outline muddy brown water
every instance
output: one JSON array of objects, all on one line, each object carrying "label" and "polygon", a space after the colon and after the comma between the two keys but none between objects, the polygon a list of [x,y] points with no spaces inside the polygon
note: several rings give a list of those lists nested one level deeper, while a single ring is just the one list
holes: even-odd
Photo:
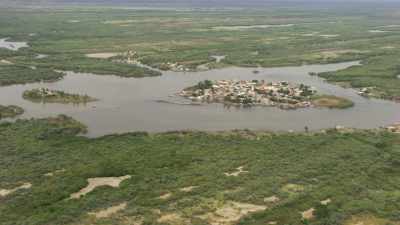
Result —
[{"label": "muddy brown water", "polygon": [[[400,104],[388,101],[373,99],[367,99],[360,96],[352,89],[346,89],[326,82],[319,77],[307,75],[311,72],[334,71],[356,65],[359,62],[348,62],[335,64],[272,68],[240,68],[235,67],[209,71],[184,73],[174,72],[164,72],[162,76],[143,78],[123,78],[119,77],[68,72],[64,79],[53,83],[38,83],[0,87],[0,104],[5,105],[13,104],[23,107],[27,112],[19,118],[39,118],[64,114],[71,116],[87,125],[89,129],[88,136],[93,137],[114,133],[137,131],[162,132],[167,131],[192,129],[196,130],[213,131],[240,129],[286,131],[290,130],[301,131],[306,125],[310,129],[320,129],[331,128],[337,125],[359,128],[375,128],[387,125],[400,121]],[[185,104],[168,104],[164,102],[189,103],[183,99],[173,95],[185,88],[205,79],[217,80],[222,79],[254,79],[270,81],[287,81],[295,83],[303,83],[315,87],[320,93],[331,94],[348,98],[355,102],[355,107],[343,110],[310,108],[287,111],[272,107],[228,108],[220,104],[191,105]],[[23,99],[21,94],[26,90],[40,87],[44,87],[74,93],[87,94],[101,101],[78,105],[66,104],[42,104],[32,103]],[[256,69],[261,72],[257,74],[252,73]]]}]

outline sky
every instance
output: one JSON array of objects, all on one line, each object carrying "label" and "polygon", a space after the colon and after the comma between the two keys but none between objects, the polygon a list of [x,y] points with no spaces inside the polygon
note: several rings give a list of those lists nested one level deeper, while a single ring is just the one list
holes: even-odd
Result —
[{"label": "sky", "polygon": [[293,3],[296,4],[347,4],[350,2],[361,4],[369,3],[382,4],[392,2],[396,2],[400,3],[400,0],[0,0],[0,6],[11,6],[15,7],[32,6],[55,6],[82,5],[97,6],[101,5],[112,6],[122,6],[145,7],[157,6],[162,7],[176,7],[180,6],[187,7],[252,7],[274,5],[281,5]]}]

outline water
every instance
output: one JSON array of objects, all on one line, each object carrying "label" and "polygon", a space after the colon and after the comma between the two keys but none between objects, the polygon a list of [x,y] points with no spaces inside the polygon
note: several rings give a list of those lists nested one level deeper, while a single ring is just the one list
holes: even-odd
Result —
[{"label": "water", "polygon": [[[100,136],[106,134],[139,131],[160,132],[164,131],[193,129],[210,131],[240,129],[285,131],[289,130],[302,131],[306,125],[311,129],[318,129],[331,128],[337,125],[359,128],[374,128],[400,121],[400,104],[388,101],[364,98],[358,95],[355,90],[342,88],[325,82],[316,76],[309,76],[307,72],[315,72],[332,71],[359,64],[357,62],[324,65],[312,65],[296,67],[268,68],[256,68],[261,73],[253,74],[254,68],[229,68],[209,71],[188,73],[166,72],[161,77],[135,78],[123,78],[115,76],[103,76],[88,74],[78,74],[70,72],[64,79],[53,83],[39,83],[24,85],[15,85],[0,88],[0,104],[5,105],[15,104],[23,107],[26,111],[22,118],[54,116],[58,114],[65,114],[71,116],[87,125],[89,129],[89,136]],[[296,83],[302,83],[313,86],[321,93],[332,94],[348,98],[355,102],[355,107],[343,110],[310,108],[287,111],[272,107],[233,108],[227,108],[220,104],[193,105],[177,104],[169,104],[164,102],[173,101],[184,102],[185,100],[173,95],[186,87],[191,86],[205,79],[217,80],[222,79],[255,79],[273,81],[280,81],[284,80]],[[24,90],[45,87],[74,93],[87,94],[101,100],[83,105],[45,104],[30,103],[21,97]]]},{"label": "water", "polygon": [[8,38],[2,38],[4,39],[0,39],[0,48],[4,48],[15,51],[19,50],[21,48],[25,47],[29,47],[29,45],[25,42],[16,42],[8,41],[7,42]]}]

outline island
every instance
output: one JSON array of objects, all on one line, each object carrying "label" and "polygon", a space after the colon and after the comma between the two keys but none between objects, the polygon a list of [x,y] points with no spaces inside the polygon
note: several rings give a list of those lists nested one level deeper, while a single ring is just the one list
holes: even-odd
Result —
[{"label": "island", "polygon": [[312,105],[316,106],[317,107],[324,107],[334,109],[334,108],[339,109],[344,109],[349,108],[354,106],[354,102],[353,102],[348,99],[341,97],[330,95],[318,95],[312,97]]},{"label": "island", "polygon": [[0,119],[5,118],[13,118],[20,115],[24,113],[24,109],[21,108],[21,107],[13,105],[6,106],[0,105]]},{"label": "island", "polygon": [[30,101],[34,102],[51,103],[72,103],[76,104],[85,103],[96,101],[98,100],[87,95],[72,94],[57,90],[52,90],[45,88],[37,88],[39,89],[28,90],[23,93],[23,98]]},{"label": "island", "polygon": [[188,87],[181,91],[178,95],[194,101],[198,101],[212,103],[216,102],[219,103],[247,106],[274,106],[283,109],[294,109],[310,107],[345,108],[355,105],[350,100],[336,96],[324,95],[318,95],[315,89],[305,84],[292,84],[286,81],[274,82],[267,82],[264,80],[218,80],[216,81],[206,80],[200,82],[194,86]]}]

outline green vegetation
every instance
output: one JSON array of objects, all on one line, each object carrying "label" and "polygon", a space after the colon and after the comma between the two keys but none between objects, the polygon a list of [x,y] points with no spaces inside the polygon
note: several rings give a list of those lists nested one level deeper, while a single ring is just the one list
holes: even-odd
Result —
[{"label": "green vegetation", "polygon": [[51,90],[44,88],[40,88],[38,89],[28,90],[23,93],[23,98],[33,102],[54,103],[85,103],[94,101],[98,100],[94,98],[87,95],[72,94],[63,92],[64,91]]},{"label": "green vegetation", "polygon": [[380,54],[377,56],[371,57],[363,61],[362,66],[354,66],[348,69],[335,72],[321,73],[320,76],[326,79],[330,82],[336,83],[340,85],[348,86],[359,89],[362,93],[369,97],[381,98],[393,100],[400,100],[400,78],[397,76],[400,75],[400,63],[399,59],[400,55],[398,51],[391,51],[384,54]]},{"label": "green vegetation", "polygon": [[[186,132],[175,132],[158,134],[134,133],[107,136],[91,139],[74,135],[85,129],[81,124],[65,116],[56,118],[29,120],[19,120],[14,123],[0,124],[0,189],[12,189],[26,182],[32,183],[32,188],[19,190],[0,199],[0,224],[130,224],[141,221],[145,224],[166,224],[158,222],[163,215],[175,214],[172,224],[205,224],[214,218],[200,216],[212,212],[229,202],[249,203],[269,208],[244,216],[238,224],[267,224],[271,221],[276,221],[280,224],[346,224],[359,218],[376,218],[375,221],[399,222],[400,155],[400,136],[383,131],[360,131],[346,132],[331,130],[325,133],[258,133],[243,131],[218,133]],[[78,199],[68,200],[70,195],[85,187],[87,178],[126,176],[133,176],[121,184],[119,188],[100,187]],[[117,205],[127,201],[127,208],[107,218],[97,219],[87,214]],[[306,221],[301,219],[301,212],[315,207],[314,218]],[[324,206],[320,202],[327,199],[332,201]],[[243,171],[236,176],[232,175],[235,171]],[[181,188],[196,186],[188,191]],[[44,176],[52,172],[54,176]]]},{"label": "green vegetation", "polygon": [[6,106],[0,105],[0,119],[3,118],[11,118],[15,117],[24,113],[24,110],[20,107],[12,105],[8,106]]},{"label": "green vegetation", "polygon": [[50,69],[44,68],[37,68],[33,69],[26,66],[8,65],[0,65],[0,86],[10,85],[15,84],[21,84],[34,82],[47,81],[54,81],[59,79],[63,77],[63,74]]},{"label": "green vegetation", "polygon": [[312,97],[312,104],[315,106],[320,107],[335,108],[342,109],[349,108],[354,106],[354,103],[348,99],[336,96],[328,95],[318,95]]}]

